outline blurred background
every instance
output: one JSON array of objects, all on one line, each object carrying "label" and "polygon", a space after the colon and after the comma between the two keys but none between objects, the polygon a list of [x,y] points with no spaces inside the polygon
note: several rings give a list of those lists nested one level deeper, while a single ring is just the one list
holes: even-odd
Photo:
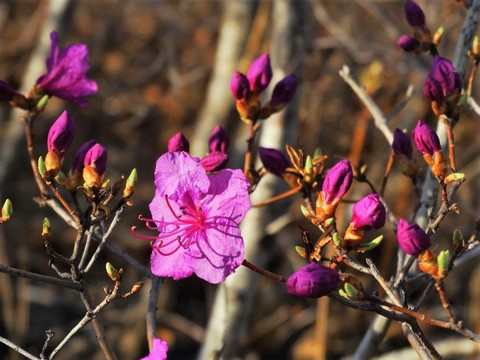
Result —
[{"label": "blurred background", "polygon": [[[49,31],[58,30],[61,49],[72,43],[86,43],[90,49],[90,77],[98,81],[99,95],[90,98],[90,108],[82,109],[53,98],[34,125],[36,156],[46,154],[46,135],[51,124],[66,107],[73,113],[78,128],[73,148],[94,137],[109,149],[106,176],[114,181],[136,167],[140,176],[132,207],[127,208],[109,240],[147,266],[151,249],[147,243],[130,235],[130,226],[139,225],[138,214],[149,215],[148,205],[154,195],[153,174],[156,159],[165,152],[168,139],[181,130],[191,142],[191,155],[202,156],[207,152],[208,135],[218,123],[231,133],[230,167],[241,167],[247,134],[234,109],[234,101],[229,89],[229,79],[235,69],[246,72],[253,58],[270,51],[276,78],[295,71],[300,85],[293,103],[261,133],[263,143],[290,143],[312,154],[317,146],[328,156],[327,168],[343,157],[368,166],[368,178],[379,188],[390,151],[387,140],[375,129],[371,116],[338,73],[346,63],[389,119],[389,128],[406,128],[410,133],[419,118],[434,126],[437,122],[421,89],[432,60],[428,54],[417,56],[402,52],[396,45],[397,36],[411,31],[403,15],[404,1],[390,0],[227,0],[99,0],[67,1],[1,0],[0,5],[0,78],[16,88],[29,89],[38,76],[45,72],[44,62],[49,53]],[[244,315],[248,319],[245,333],[240,335],[238,359],[340,359],[354,352],[374,315],[354,311],[332,301],[322,314],[318,302],[289,296],[282,285],[259,277],[252,288],[255,307]],[[22,126],[6,103],[0,106],[1,198],[10,198],[14,206],[14,219],[0,227],[0,263],[53,276],[40,236],[43,217],[49,216],[53,224],[52,243],[59,252],[69,254],[74,233],[47,208],[39,208],[32,198],[38,195],[27,158]],[[0,274],[0,334],[38,355],[48,328],[55,331],[54,345],[84,316],[83,306],[74,292]],[[194,277],[181,281],[165,280],[158,301],[157,336],[168,341],[170,359],[194,359],[206,336],[206,328],[217,288]],[[102,287],[110,282],[104,272],[105,261],[125,270],[124,284],[126,292],[135,281],[147,282],[140,294],[110,304],[101,315],[108,337],[121,359],[135,359],[148,353],[145,326],[145,317],[150,281],[121,258],[105,252],[87,278],[96,302],[103,300]],[[479,207],[479,116],[467,106],[454,132],[458,167],[468,178],[456,196],[462,215],[449,214],[433,238],[440,250],[450,247],[453,229],[460,229],[466,238],[475,233]],[[246,236],[246,247],[260,255],[266,268],[286,276],[303,264],[295,254],[294,245],[301,245],[299,225],[315,233],[299,211],[300,197],[269,206],[265,224],[258,243],[252,245]],[[446,291],[455,313],[468,327],[480,332],[478,257],[471,259],[446,279]],[[438,52],[451,60],[466,11],[458,2],[417,0],[427,14],[427,25],[432,31],[444,24],[445,34]],[[396,217],[409,217],[417,203],[412,183],[395,166],[384,197]],[[61,359],[103,359],[91,326],[84,327],[57,358]],[[385,237],[383,245],[370,254],[388,280],[395,267],[395,239],[390,222],[381,232]],[[409,346],[399,326],[393,323],[378,352],[385,353]],[[462,338],[452,332],[424,327],[431,340],[454,344]],[[433,291],[422,311],[439,318],[446,319],[438,299]],[[354,201],[370,191],[365,184],[355,183],[347,198]],[[346,228],[351,213],[348,204],[340,208],[340,227]],[[0,344],[0,359],[22,358]],[[287,189],[277,181],[271,179],[275,193]],[[473,87],[473,98],[479,99],[477,80]],[[366,280],[368,290],[380,290]],[[413,95],[407,96],[408,87],[413,87]],[[66,165],[70,164],[72,154],[67,154]],[[415,153],[421,167],[424,161]]]}]

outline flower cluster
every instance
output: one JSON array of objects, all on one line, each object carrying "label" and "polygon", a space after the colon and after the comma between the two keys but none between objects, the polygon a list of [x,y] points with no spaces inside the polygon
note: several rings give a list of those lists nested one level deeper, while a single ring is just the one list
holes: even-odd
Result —
[{"label": "flower cluster", "polygon": [[[209,146],[209,153],[200,160],[201,164],[207,172],[212,172],[217,171],[225,167],[228,161],[228,157],[227,150],[230,142],[228,134],[225,131],[221,126],[217,125],[212,132],[209,138],[208,144]],[[183,151],[188,153],[190,149],[190,145],[188,140],[182,132],[178,132],[169,139],[167,147],[169,152],[174,152]]]},{"label": "flower cluster", "polygon": [[424,83],[423,90],[424,94],[431,100],[432,109],[437,116],[444,114],[448,117],[454,117],[457,110],[457,106],[462,90],[462,81],[460,76],[456,71],[451,61],[445,58],[439,56],[435,56],[430,72],[427,76]]},{"label": "flower cluster", "polygon": [[160,233],[154,236],[143,236],[135,233],[135,227],[131,230],[137,237],[152,240],[151,270],[157,276],[179,279],[189,277],[194,273],[199,277],[211,283],[222,282],[240,266],[244,257],[244,246],[239,227],[240,223],[251,205],[248,193],[249,184],[240,170],[224,169],[216,173],[208,174],[198,158],[192,158],[187,152],[167,152],[158,159],[155,171],[156,193],[150,205],[150,209],[153,219],[143,219],[149,228]]},{"label": "flower cluster", "polygon": [[[75,190],[84,183],[88,188],[100,187],[102,183],[102,177],[106,169],[107,156],[107,152],[106,148],[94,140],[89,140],[80,147],[75,153],[72,164],[67,177],[58,180],[70,191]],[[39,158],[39,170],[43,178],[48,182],[52,181],[60,173],[65,154],[70,147],[74,139],[75,133],[75,124],[72,116],[68,111],[64,111],[52,125],[49,130],[47,141],[47,147],[48,151],[43,162],[43,158]]]},{"label": "flower cluster", "polygon": [[425,14],[419,5],[414,0],[406,0],[404,7],[404,11],[405,17],[408,23],[412,28],[412,35],[404,34],[399,37],[396,44],[403,50],[407,52],[413,52],[417,54],[429,51],[434,54],[437,54],[436,46],[440,42],[443,32],[443,28],[438,29],[432,37],[431,33],[426,24]]},{"label": "flower cluster", "polygon": [[295,74],[290,74],[278,82],[274,87],[270,101],[264,106],[262,106],[259,96],[270,84],[273,74],[269,54],[263,54],[252,62],[246,75],[240,72],[236,71],[231,78],[230,83],[230,88],[233,95],[236,100],[237,111],[242,119],[255,121],[259,119],[266,119],[273,113],[280,111],[290,102],[295,94],[297,86],[297,79]]}]

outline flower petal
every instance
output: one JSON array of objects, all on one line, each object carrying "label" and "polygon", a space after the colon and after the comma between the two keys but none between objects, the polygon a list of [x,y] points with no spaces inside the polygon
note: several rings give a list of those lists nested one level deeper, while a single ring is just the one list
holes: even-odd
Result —
[{"label": "flower petal", "polygon": [[167,152],[157,160],[155,172],[155,184],[159,195],[163,197],[167,194],[171,199],[176,200],[184,196],[188,192],[194,201],[203,198],[209,189],[210,183],[205,171],[200,163],[198,158],[192,158],[185,152]]},{"label": "flower petal", "polygon": [[233,220],[236,224],[240,223],[251,206],[251,202],[248,193],[249,184],[241,170],[224,169],[217,173],[209,174],[210,186],[207,195],[201,200],[200,205],[205,213],[207,218],[223,217],[227,217]]}]

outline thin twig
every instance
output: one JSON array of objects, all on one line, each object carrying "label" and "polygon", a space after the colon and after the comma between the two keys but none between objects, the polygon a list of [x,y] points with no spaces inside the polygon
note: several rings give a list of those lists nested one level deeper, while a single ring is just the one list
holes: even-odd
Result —
[{"label": "thin twig", "polygon": [[376,104],[366,92],[365,89],[356,82],[351,75],[350,68],[345,64],[339,72],[340,75],[344,80],[352,89],[367,108],[370,112],[374,120],[375,126],[382,132],[389,144],[392,144],[393,140],[393,135],[392,131],[388,128],[387,123],[387,119],[379,108]]},{"label": "thin twig", "polygon": [[106,241],[117,224],[119,220],[120,216],[123,211],[124,207],[122,207],[116,212],[114,217],[111,222],[107,230],[102,237],[102,238],[95,252],[92,256],[87,266],[85,267],[84,272],[88,272],[93,265],[100,254],[100,253],[103,248]]},{"label": "thin twig", "polygon": [[160,291],[160,286],[162,285],[163,279],[154,275],[151,282],[151,289],[149,295],[147,311],[146,316],[146,322],[147,336],[149,348],[151,352],[153,344],[153,339],[155,335],[156,323],[156,316],[158,296]]},{"label": "thin twig", "polygon": [[82,286],[71,281],[70,281],[44,275],[34,273],[10,267],[0,264],[0,272],[6,273],[12,275],[32,280],[50,284],[61,287],[66,288],[73,290],[80,291]]},{"label": "thin twig", "polygon": [[17,345],[10,341],[0,336],[0,342],[14,350],[16,352],[24,356],[29,359],[34,360],[41,360],[41,359],[31,354]]}]

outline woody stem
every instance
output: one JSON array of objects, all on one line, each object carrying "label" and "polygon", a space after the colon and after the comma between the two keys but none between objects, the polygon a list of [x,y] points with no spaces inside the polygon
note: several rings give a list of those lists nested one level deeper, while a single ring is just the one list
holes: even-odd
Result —
[{"label": "woody stem", "polygon": [[449,153],[449,157],[451,170],[456,173],[456,166],[454,148],[454,144],[453,127],[451,121],[449,120],[446,125],[447,130],[447,134]]},{"label": "woody stem", "polygon": [[390,173],[393,165],[394,159],[394,153],[395,152],[391,151],[387,165],[385,171],[385,173],[383,178],[381,187],[380,192],[380,196],[383,197],[386,186],[388,179]]},{"label": "woody stem", "polygon": [[443,283],[441,279],[435,279],[435,287],[439,295],[440,301],[441,299],[442,306],[447,314],[449,318],[450,322],[454,323],[455,319],[452,310],[444,292]]},{"label": "woody stem", "polygon": [[297,194],[302,188],[302,186],[300,185],[283,193],[266,200],[256,204],[253,204],[252,207],[256,208],[261,207],[280,200],[287,198],[290,196]]},{"label": "woody stem", "polygon": [[285,282],[288,280],[280,275],[270,272],[255,265],[244,259],[242,263],[242,265],[246,267],[252,271],[277,281],[286,283]]}]

